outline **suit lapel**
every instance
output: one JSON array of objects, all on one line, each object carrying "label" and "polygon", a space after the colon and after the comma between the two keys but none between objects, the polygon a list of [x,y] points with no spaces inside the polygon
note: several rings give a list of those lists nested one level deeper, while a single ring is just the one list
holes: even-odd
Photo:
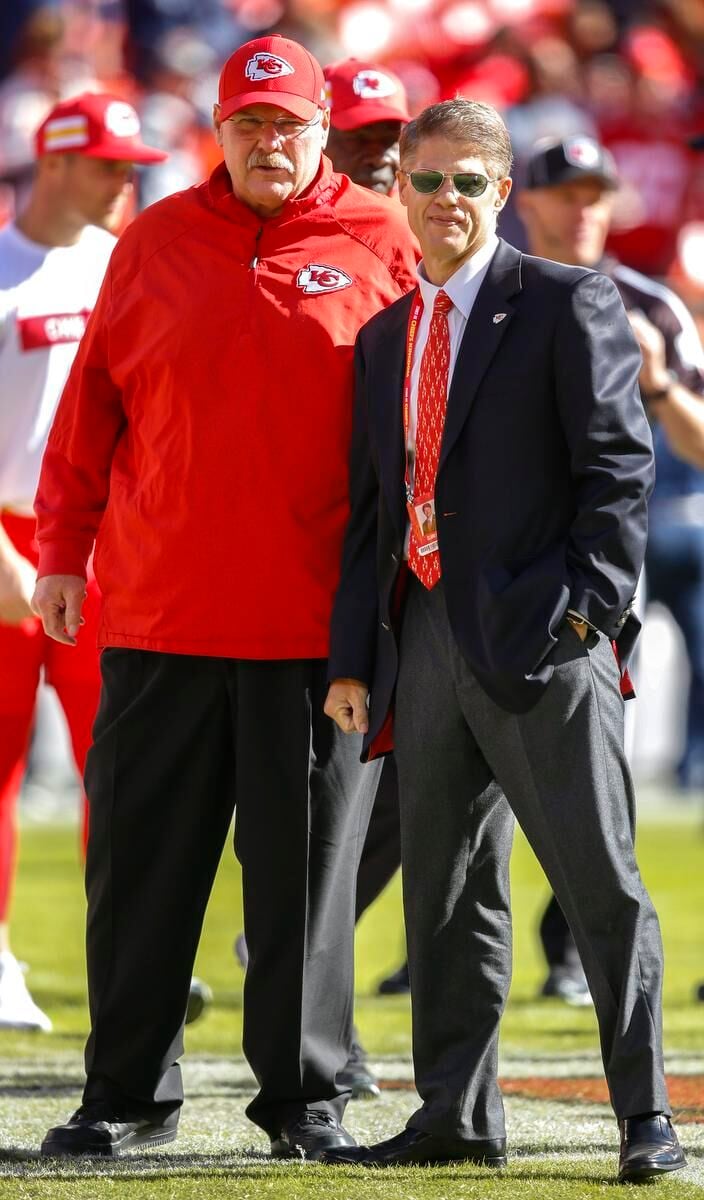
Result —
[{"label": "suit lapel", "polygon": [[521,253],[501,238],[473,307],[460,346],[451,384],[440,456],[439,471],[443,466],[465,423],[478,388],[510,324],[514,309],[507,299],[521,290]]},{"label": "suit lapel", "polygon": [[370,400],[370,418],[374,426],[376,444],[378,448],[381,480],[388,507],[400,535],[404,536],[406,519],[403,483],[405,469],[402,406],[405,350],[409,317],[415,289],[389,312],[389,322],[380,335],[380,343],[376,349],[374,378],[368,392]]}]

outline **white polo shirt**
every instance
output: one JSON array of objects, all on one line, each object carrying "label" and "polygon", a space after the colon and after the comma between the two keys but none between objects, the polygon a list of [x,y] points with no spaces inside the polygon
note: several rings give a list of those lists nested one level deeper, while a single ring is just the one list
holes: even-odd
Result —
[{"label": "white polo shirt", "polygon": [[0,507],[31,515],[43,452],[55,412],[90,312],[94,306],[116,238],[106,231],[87,225],[76,244],[66,247],[46,247],[27,239],[12,223],[0,231]]}]

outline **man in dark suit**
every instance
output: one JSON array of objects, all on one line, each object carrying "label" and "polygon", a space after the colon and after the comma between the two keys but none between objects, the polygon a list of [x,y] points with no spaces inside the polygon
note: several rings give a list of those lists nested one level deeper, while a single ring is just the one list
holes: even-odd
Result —
[{"label": "man in dark suit", "polygon": [[[617,650],[624,660],[639,630],[630,606],[645,550],[647,498],[653,483],[652,445],[637,386],[640,357],[615,286],[598,273],[525,256],[496,237],[496,220],[510,193],[511,142],[498,113],[487,106],[460,99],[433,106],[409,124],[401,139],[400,196],[423,252],[417,290],[368,322],[356,341],[357,407],[352,463],[352,509],[332,626],[331,685],[325,709],[345,731],[363,731],[367,756],[390,747],[388,714],[395,696],[393,731],[400,782],[405,909],[412,994],[415,1077],[422,1104],[401,1134],[376,1146],[330,1151],[325,1160],[378,1166],[458,1161],[506,1164],[504,1114],[497,1082],[497,1036],[510,978],[509,860],[514,814],[518,818],[573,928],[596,1006],[604,1065],[621,1133],[620,1180],[636,1180],[680,1168],[685,1160],[671,1125],[661,1050],[662,949],[657,918],[640,878],[633,851],[633,787],[623,751],[623,706]],[[438,540],[420,545],[407,513],[428,500],[436,507]],[[394,617],[404,557],[409,563],[401,620]]]}]

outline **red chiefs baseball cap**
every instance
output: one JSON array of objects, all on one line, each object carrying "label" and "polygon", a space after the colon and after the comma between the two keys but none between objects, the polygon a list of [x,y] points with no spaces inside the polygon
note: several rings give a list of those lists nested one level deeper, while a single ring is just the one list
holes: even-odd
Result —
[{"label": "red chiefs baseball cap", "polygon": [[325,82],[319,62],[300,44],[277,34],[250,40],[232,54],[223,67],[219,83],[219,102],[223,121],[246,106],[261,103],[269,103],[285,110],[303,121],[312,121],[325,103]]},{"label": "red chiefs baseball cap", "polygon": [[52,153],[73,153],[89,157],[145,164],[161,162],[168,157],[166,153],[144,144],[141,139],[139,117],[132,106],[114,95],[87,92],[61,102],[54,106],[37,130],[35,141],[37,158]]},{"label": "red chiefs baseball cap", "polygon": [[368,124],[384,121],[399,121],[406,125],[410,120],[405,89],[400,79],[385,67],[351,58],[328,65],[324,70],[328,103],[331,109],[331,124],[343,131],[353,130]]}]

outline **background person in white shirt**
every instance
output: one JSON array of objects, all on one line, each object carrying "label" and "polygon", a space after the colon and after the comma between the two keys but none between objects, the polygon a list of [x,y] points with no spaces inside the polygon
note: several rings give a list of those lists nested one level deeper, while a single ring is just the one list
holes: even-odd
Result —
[{"label": "background person in white shirt", "polygon": [[82,771],[100,690],[95,628],[99,601],[95,582],[90,579],[84,613],[86,625],[76,647],[63,646],[49,639],[29,607],[36,577],[33,503],[42,455],[58,401],[101,284],[115,240],[111,232],[120,220],[135,163],[158,162],[166,156],[142,144],[137,115],[130,105],[111,95],[86,93],[56,105],[37,131],[37,173],[27,205],[15,222],[0,230],[0,1028],[51,1029],[51,1021],[32,1000],[10,946],[9,913],[16,848],[15,811],[31,729],[40,674],[55,688],[67,719],[76,766]]}]

